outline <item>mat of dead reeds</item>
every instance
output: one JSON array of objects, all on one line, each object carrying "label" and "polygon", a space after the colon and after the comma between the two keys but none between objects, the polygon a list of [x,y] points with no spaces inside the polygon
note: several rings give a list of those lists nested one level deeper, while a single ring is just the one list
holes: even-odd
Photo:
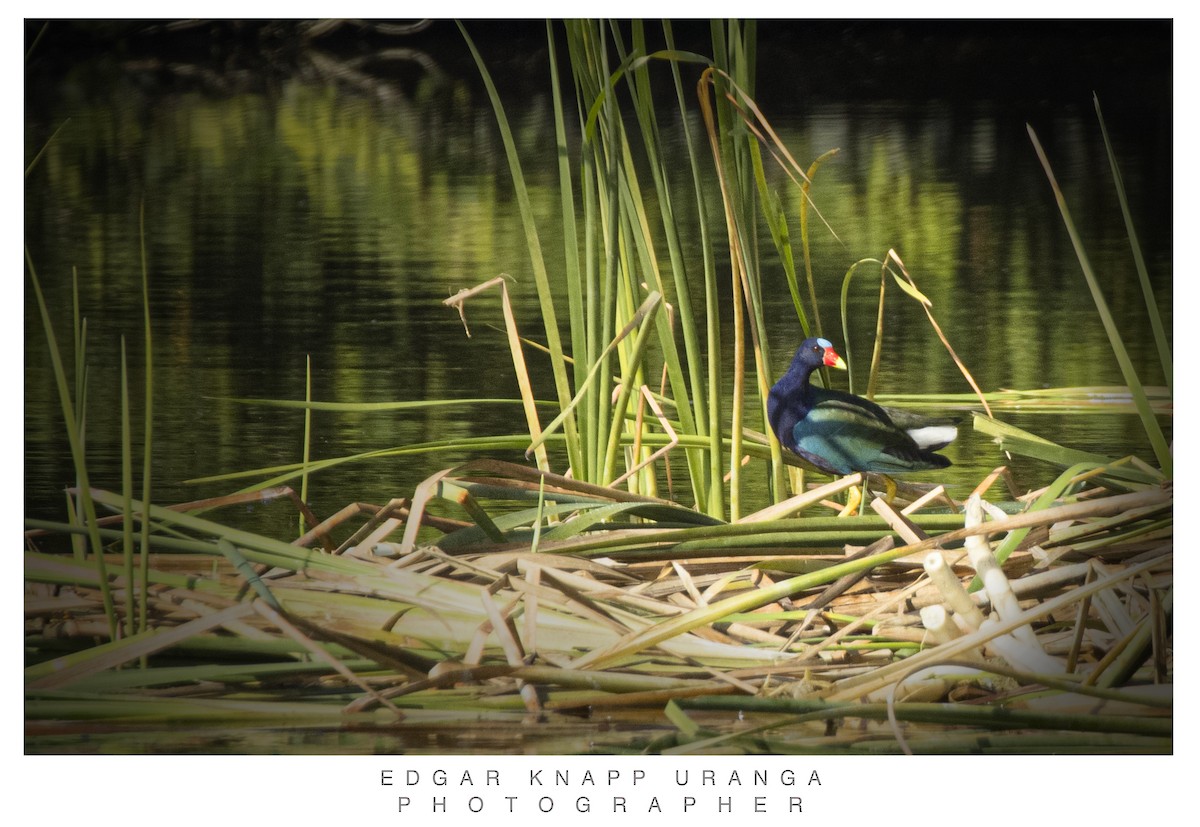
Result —
[{"label": "mat of dead reeds", "polygon": [[[597,487],[505,462],[479,461],[437,475],[412,495],[381,505],[353,504],[290,543],[221,525],[220,508],[246,496],[169,508],[135,505],[136,521],[151,526],[147,593],[132,595],[118,558],[109,561],[110,600],[122,631],[129,611],[147,615],[146,629],[111,639],[94,562],[38,549],[73,526],[30,525],[26,558],[26,746],[28,751],[249,751],[651,753],[930,752],[1169,752],[1172,747],[1172,501],[1170,484],[1147,479],[1117,491],[1093,472],[1068,472],[1044,491],[1010,500],[994,474],[964,503],[907,486],[893,502],[872,495],[864,514],[842,517],[833,496],[861,480],[848,476],[734,523],[715,520],[664,501]],[[464,505],[471,521],[432,515],[436,500]],[[118,508],[122,498],[94,490],[96,504]],[[122,534],[120,517],[99,527],[103,537]],[[292,500],[282,488],[265,494],[287,509]]]}]

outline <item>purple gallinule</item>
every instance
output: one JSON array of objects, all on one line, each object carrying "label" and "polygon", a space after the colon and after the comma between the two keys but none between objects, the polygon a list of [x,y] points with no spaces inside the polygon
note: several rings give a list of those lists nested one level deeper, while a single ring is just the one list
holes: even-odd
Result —
[{"label": "purple gallinule", "polygon": [[827,339],[810,338],[801,343],[788,370],[770,391],[768,405],[769,423],[783,447],[825,472],[840,475],[861,472],[888,475],[948,467],[950,459],[933,452],[948,445],[958,434],[953,421],[929,419],[909,412],[886,408],[859,396],[810,384],[811,373],[822,366],[845,369],[846,365]]}]

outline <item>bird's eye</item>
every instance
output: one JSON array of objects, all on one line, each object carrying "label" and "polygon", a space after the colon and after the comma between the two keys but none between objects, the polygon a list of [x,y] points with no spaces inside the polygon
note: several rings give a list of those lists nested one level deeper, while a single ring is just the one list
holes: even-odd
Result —
[{"label": "bird's eye", "polygon": [[812,348],[813,353],[814,352],[820,352],[820,347],[816,345],[815,344]]}]

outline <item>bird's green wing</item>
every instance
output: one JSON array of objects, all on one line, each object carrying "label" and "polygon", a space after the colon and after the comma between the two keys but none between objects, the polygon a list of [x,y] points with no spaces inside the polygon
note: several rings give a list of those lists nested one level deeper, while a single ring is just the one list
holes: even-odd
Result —
[{"label": "bird's green wing", "polygon": [[862,471],[889,474],[939,467],[939,460],[920,450],[907,434],[858,405],[836,399],[827,399],[809,411],[806,417],[796,425],[793,432],[799,452],[821,458],[825,465],[842,474]]}]

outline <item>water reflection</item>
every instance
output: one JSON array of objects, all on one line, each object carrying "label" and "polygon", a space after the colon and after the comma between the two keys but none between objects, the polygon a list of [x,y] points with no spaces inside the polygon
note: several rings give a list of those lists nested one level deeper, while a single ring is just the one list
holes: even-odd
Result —
[{"label": "water reflection", "polygon": [[[95,96],[75,97],[69,81],[27,112],[30,156],[55,126],[70,118],[26,184],[26,239],[51,303],[60,344],[69,348],[72,268],[79,272],[79,305],[87,318],[89,451],[95,485],[119,486],[119,343],[129,337],[131,385],[142,386],[140,215],[144,207],[155,337],[156,500],[186,500],[231,489],[230,482],[201,488],[184,482],[195,477],[293,462],[301,457],[302,415],[234,404],[228,397],[302,398],[306,359],[311,357],[315,399],[367,401],[516,396],[516,383],[501,334],[499,297],[485,295],[471,305],[471,338],[442,299],[504,271],[524,334],[539,339],[539,318],[523,233],[491,112],[466,76],[431,76],[403,95],[353,95],[336,85],[297,76],[271,91],[212,93],[141,90],[134,76],[118,75]],[[833,147],[841,152],[818,171],[813,197],[836,237],[812,220],[813,254],[826,334],[841,340],[836,299],[850,263],[897,249],[933,305],[939,321],[984,389],[1120,383],[1120,377],[1025,132],[1026,116],[981,102],[835,102],[766,113],[802,164]],[[1093,116],[1074,110],[1038,125],[1122,329],[1135,363],[1152,381],[1160,381],[1139,305],[1141,298]],[[438,439],[520,431],[522,421],[515,407],[465,407],[457,410],[314,416],[314,459]],[[56,514],[72,474],[36,304],[26,295],[26,511]],[[1170,305],[1170,162],[1154,152],[1164,123],[1110,124],[1168,326]],[[890,291],[882,392],[961,392],[969,390],[915,303]],[[561,247],[551,111],[545,97],[508,100],[551,268]],[[347,502],[404,496],[424,476],[464,457],[443,455],[384,461],[316,478],[312,496],[318,513],[328,514]],[[1077,447],[1113,454],[1147,451],[1133,417],[1039,417],[1015,423]],[[800,331],[765,231],[761,239],[774,363],[782,368]],[[851,289],[851,350],[864,378],[873,330],[879,275],[864,267]],[[993,446],[968,431],[951,450],[954,484],[970,487],[1002,460]],[[660,118],[666,141],[683,155],[682,125],[665,105]],[[770,173],[791,217],[799,213],[799,195],[774,168]],[[685,236],[690,266],[700,272],[699,233]],[[549,372],[533,357],[537,387],[550,396]],[[680,192],[691,192],[682,162],[677,172]],[[709,180],[710,215],[717,215],[715,183]]]}]

